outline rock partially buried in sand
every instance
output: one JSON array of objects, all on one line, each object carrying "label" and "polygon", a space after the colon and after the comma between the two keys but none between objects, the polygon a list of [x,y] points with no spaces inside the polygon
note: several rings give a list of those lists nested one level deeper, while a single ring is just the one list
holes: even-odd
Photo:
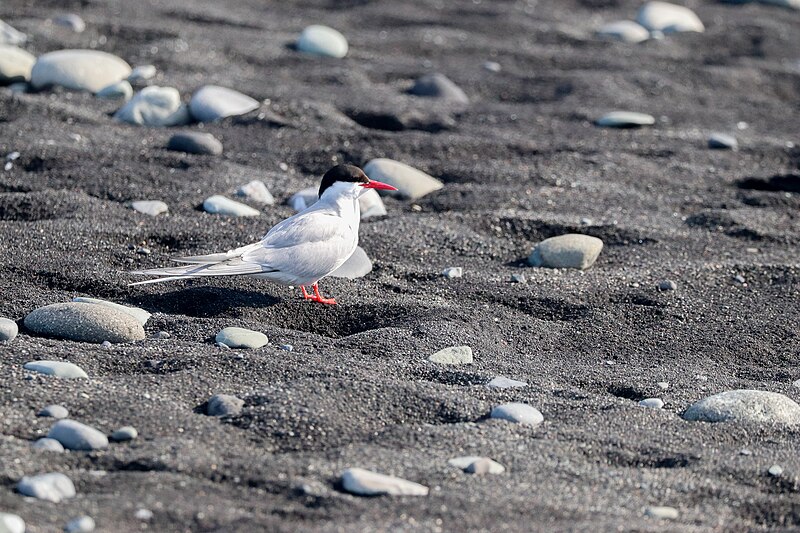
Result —
[{"label": "rock partially buried in sand", "polygon": [[0,45],[0,85],[8,85],[14,83],[30,81],[31,70],[36,61],[35,57],[26,51],[15,46],[7,45]]},{"label": "rock partially buried in sand", "polygon": [[143,89],[114,114],[115,119],[131,124],[155,127],[163,127],[178,126],[188,124],[191,119],[187,106],[181,102],[181,98],[177,89],[170,87],[149,86]]},{"label": "rock partially buried in sand", "polygon": [[143,326],[144,326],[151,316],[151,314],[145,310],[137,307],[126,306],[105,300],[87,297],[75,297],[72,302],[100,305],[125,313],[133,317]]},{"label": "rock partially buried in sand", "polygon": [[126,80],[121,80],[121,81],[113,83],[104,87],[97,92],[95,96],[99,98],[108,99],[123,99],[127,101],[131,99],[133,95],[133,89],[130,83]]},{"label": "rock partially buried in sand", "polygon": [[24,533],[26,528],[24,520],[17,515],[9,513],[0,512],[0,532],[5,533]]},{"label": "rock partially buried in sand", "polygon": [[206,412],[209,416],[235,416],[239,414],[243,408],[244,402],[243,400],[235,396],[222,394],[216,394],[209,399],[207,403]]},{"label": "rock partially buried in sand", "polygon": [[645,515],[651,518],[663,520],[675,520],[679,518],[679,511],[673,507],[665,506],[650,506],[645,509]]},{"label": "rock partially buried in sand", "polygon": [[639,24],[635,22],[627,20],[623,20],[606,24],[597,31],[597,36],[604,39],[621,41],[631,43],[637,43],[645,41],[650,38],[650,34],[648,30]]},{"label": "rock partially buried in sand", "polygon": [[659,398],[647,398],[638,402],[639,406],[648,408],[657,409],[662,409],[664,406],[664,402]]},{"label": "rock partially buried in sand", "polygon": [[96,343],[107,341],[114,343],[134,342],[145,338],[144,330],[141,323],[131,315],[108,306],[76,302],[53,304],[36,309],[26,317],[24,323],[26,328],[38,334],[77,341]]},{"label": "rock partially buried in sand", "polygon": [[416,96],[441,98],[440,99],[456,103],[465,104],[469,104],[469,99],[462,89],[444,75],[440,73],[431,73],[423,76],[416,80],[414,86],[410,89],[409,93]]},{"label": "rock partially buried in sand", "polygon": [[380,196],[375,189],[369,189],[359,196],[360,217],[362,220],[372,217],[387,215],[387,211],[383,202]]},{"label": "rock partially buried in sand", "polygon": [[32,445],[33,450],[34,449],[58,453],[63,453],[65,450],[62,444],[58,441],[54,439],[45,437],[36,440]]},{"label": "rock partially buried in sand", "polygon": [[37,372],[43,374],[61,378],[74,379],[89,378],[84,370],[75,364],[67,362],[57,361],[40,360],[26,363],[23,366],[24,369]]},{"label": "rock partially buried in sand", "polygon": [[515,423],[531,426],[537,426],[543,422],[543,417],[542,413],[532,406],[524,403],[506,403],[493,408],[490,414],[490,418],[505,420]]},{"label": "rock partially buried in sand", "polygon": [[526,382],[515,380],[501,376],[497,376],[484,385],[488,388],[502,389],[513,388],[521,388],[529,386]]},{"label": "rock partially buried in sand", "polygon": [[223,144],[210,133],[198,132],[181,132],[173,135],[169,140],[167,146],[167,150],[177,151],[187,153],[205,155],[220,155],[223,151]]},{"label": "rock partially buried in sand", "polygon": [[346,491],[356,495],[367,496],[387,495],[406,496],[427,496],[430,490],[426,486],[400,478],[385,475],[359,468],[349,468],[342,473],[341,480],[342,488]]},{"label": "rock partially buried in sand", "polygon": [[660,1],[651,1],[642,6],[638,13],[636,21],[644,27],[651,31],[660,31],[665,34],[679,32],[704,32],[704,26],[702,22],[692,10],[682,6]]},{"label": "rock partially buried in sand", "polygon": [[69,414],[67,409],[60,405],[54,404],[45,407],[37,413],[37,416],[44,417],[50,417],[54,418],[59,419],[67,418]]},{"label": "rock partially buried in sand", "polygon": [[289,203],[295,211],[299,212],[311,206],[319,200],[318,192],[319,188],[313,186],[301,190],[296,193],[289,199]]},{"label": "rock partially buried in sand", "polygon": [[457,346],[445,348],[429,356],[428,360],[434,363],[446,365],[450,365],[469,364],[473,362],[473,353],[471,347],[467,346]]},{"label": "rock partially buried in sand", "polygon": [[487,457],[473,456],[466,456],[462,457],[458,457],[448,460],[448,464],[462,470],[467,473],[478,474],[499,474],[505,472],[504,466]]},{"label": "rock partially buried in sand", "polygon": [[168,212],[168,206],[165,202],[157,200],[143,200],[141,201],[135,201],[131,203],[131,208],[140,213],[155,217],[160,214]]},{"label": "rock partially buried in sand", "polygon": [[132,440],[138,438],[138,431],[134,427],[130,426],[124,426],[114,431],[111,435],[111,440],[118,442],[124,442]]},{"label": "rock partially buried in sand", "polygon": [[593,265],[603,248],[603,241],[595,237],[579,234],[567,234],[546,239],[537,244],[528,258],[528,263],[534,267],[586,269]]},{"label": "rock partially buried in sand", "polygon": [[711,396],[697,402],[688,408],[683,415],[684,419],[691,421],[720,422],[735,422],[749,424],[790,426],[800,424],[800,405],[783,394],[757,390],[733,390]]},{"label": "rock partially buried in sand", "polygon": [[0,19],[0,44],[17,45],[25,43],[27,40],[26,34],[22,33]]},{"label": "rock partially buried in sand", "polygon": [[150,64],[145,65],[140,65],[135,67],[130,74],[127,79],[130,83],[135,83],[148,80],[153,78],[156,76],[157,70],[155,66]]},{"label": "rock partially buried in sand", "polygon": [[442,188],[443,184],[438,180],[423,172],[403,163],[388,158],[380,158],[369,161],[364,168],[364,172],[372,179],[384,182],[397,188],[399,191],[389,191],[389,195],[397,195],[406,199],[417,199]]},{"label": "rock partially buried in sand", "polygon": [[250,201],[260,203],[264,205],[274,205],[275,201],[272,195],[264,182],[260,180],[254,180],[237,188],[235,195],[246,198]]},{"label": "rock partially buried in sand", "polygon": [[94,520],[91,516],[84,515],[70,520],[64,527],[64,533],[91,533],[95,531],[96,525]]},{"label": "rock partially buried in sand", "polygon": [[61,473],[48,473],[34,476],[24,477],[17,483],[16,488],[19,493],[42,500],[58,503],[65,499],[74,497],[76,493],[74,485],[70,478]]},{"label": "rock partially buried in sand", "polygon": [[66,28],[76,33],[82,33],[86,27],[84,20],[78,15],[73,13],[60,15],[52,19],[53,24]]},{"label": "rock partially buried in sand", "polygon": [[131,68],[125,61],[114,55],[95,50],[61,50],[44,54],[39,57],[33,67],[31,75],[31,83],[37,90],[54,85],[62,86],[68,89],[89,91],[94,93],[113,83],[124,79],[131,73]]},{"label": "rock partially buried in sand", "polygon": [[0,318],[0,341],[5,341],[9,342],[15,339],[18,334],[18,327],[15,321],[6,318]]},{"label": "rock partially buried in sand", "polygon": [[651,125],[655,123],[654,117],[650,115],[642,113],[625,111],[615,111],[606,114],[595,122],[597,126],[603,127],[624,128],[637,128],[642,126]]},{"label": "rock partially buried in sand", "polygon": [[351,279],[355,279],[360,278],[368,274],[372,271],[373,265],[363,248],[357,247],[354,252],[347,261],[336,270],[330,274],[331,277]]},{"label": "rock partially buried in sand", "polygon": [[297,50],[306,53],[310,54],[336,58],[341,58],[345,57],[348,51],[348,43],[345,37],[338,31],[332,28],[322,25],[312,25],[305,28],[302,32],[296,44]]},{"label": "rock partially buried in sand", "polygon": [[708,139],[708,147],[711,149],[735,150],[738,148],[738,144],[737,140],[734,136],[723,133],[711,133]]},{"label": "rock partially buried in sand", "polygon": [[107,448],[109,443],[105,434],[98,430],[92,427],[70,419],[64,419],[55,423],[50,430],[47,436],[60,442],[66,449],[82,451],[87,451]]},{"label": "rock partially buried in sand", "polygon": [[264,333],[244,328],[234,327],[227,327],[216,334],[215,341],[221,343],[231,348],[239,348],[256,349],[265,346],[268,342],[268,337]]},{"label": "rock partially buried in sand", "polygon": [[220,195],[215,195],[206,199],[203,204],[204,210],[209,213],[225,216],[248,217],[259,216],[261,212],[249,206]]},{"label": "rock partially buried in sand", "polygon": [[189,106],[192,115],[198,122],[212,122],[226,117],[242,115],[259,108],[259,103],[254,99],[233,89],[212,85],[207,85],[196,91],[192,97]]}]

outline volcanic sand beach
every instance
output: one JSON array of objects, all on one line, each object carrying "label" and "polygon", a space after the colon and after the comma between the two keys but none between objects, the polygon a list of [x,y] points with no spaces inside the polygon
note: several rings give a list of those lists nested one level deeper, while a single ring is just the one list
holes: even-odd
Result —
[{"label": "volcanic sand beach", "polygon": [[[593,32],[605,22],[635,18],[640,2],[617,0],[438,2],[346,1],[29,2],[9,0],[0,5],[0,18],[28,35],[30,53],[95,46],[135,65],[153,64],[159,69],[154,84],[177,88],[185,100],[207,83],[233,88],[260,101],[261,108],[245,115],[183,128],[149,128],[122,124],[110,116],[122,103],[59,89],[19,95],[0,88],[0,154],[20,152],[10,169],[0,173],[0,315],[19,322],[20,335],[0,348],[0,512],[19,514],[33,533],[59,531],[75,516],[90,515],[100,531],[610,531],[699,531],[790,530],[800,525],[800,430],[794,425],[689,422],[680,415],[705,396],[736,389],[770,390],[800,401],[800,338],[800,221],[800,12],[769,5],[687,1],[705,24],[705,33],[679,33],[637,44],[598,40]],[[362,165],[379,156],[402,161],[443,181],[444,188],[414,201],[384,197],[388,215],[362,222],[360,244],[374,262],[373,272],[357,280],[323,279],[321,288],[338,306],[304,303],[298,291],[252,279],[221,279],[132,287],[130,270],[167,266],[173,256],[218,252],[253,242],[294,210],[284,202],[339,162]],[[110,346],[44,338],[24,329],[22,321],[33,309],[87,295],[149,310],[145,341]],[[49,453],[30,447],[55,421],[35,414],[48,404],[64,405],[72,418],[109,434],[121,426],[135,426],[139,438],[98,451]],[[537,241],[568,232],[597,236],[605,247],[588,270],[532,268],[525,261]],[[203,200],[255,179],[263,180],[278,202],[254,218],[227,218],[202,212]],[[430,487],[429,496],[360,497],[343,492],[339,475],[351,466],[393,475]],[[319,22],[345,34],[351,49],[344,59],[310,57],[291,46],[305,26]],[[56,504],[22,497],[14,488],[22,476],[61,471],[74,481],[78,496]],[[441,71],[468,94],[468,106],[406,94],[416,77]],[[219,157],[165,150],[173,132],[208,131],[225,146]],[[267,333],[269,344],[257,350],[223,350],[213,336],[230,325]],[[536,428],[488,418],[492,407],[508,402],[528,403],[541,411],[545,421]],[[656,117],[655,125],[634,129],[598,128],[593,122],[612,110],[639,111]],[[43,359],[75,362],[90,378],[60,379],[24,370],[23,363]],[[506,467],[503,474],[471,475],[447,463],[457,456],[488,456]],[[470,345],[474,363],[447,367],[426,360],[442,347]],[[239,415],[206,416],[204,403],[217,392],[245,400]],[[86,31],[76,34],[44,21],[69,11],[86,20]],[[151,218],[128,207],[133,200],[164,200],[170,212]],[[737,136],[739,150],[709,150],[708,134],[719,131]],[[498,375],[526,382],[528,387],[495,390],[484,385]],[[646,515],[648,506],[673,506],[679,517],[666,521]],[[636,402],[656,396],[666,402],[663,409],[642,408]],[[441,271],[462,266],[463,278],[446,279]],[[658,290],[662,280],[674,280],[677,290]]]}]

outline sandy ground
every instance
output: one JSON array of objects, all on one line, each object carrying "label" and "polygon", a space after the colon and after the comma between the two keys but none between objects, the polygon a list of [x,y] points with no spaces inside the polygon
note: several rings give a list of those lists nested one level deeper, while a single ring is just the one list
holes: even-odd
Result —
[{"label": "sandy ground", "polygon": [[[603,22],[634,17],[640,3],[626,0],[425,2],[357,1],[30,2],[11,0],[0,5],[0,18],[31,35],[30,52],[93,46],[159,69],[157,84],[177,87],[185,96],[208,82],[228,86],[265,101],[259,113],[200,127],[221,139],[226,152],[218,158],[169,152],[163,148],[172,132],[117,124],[108,116],[118,105],[64,90],[15,96],[0,90],[0,153],[21,152],[12,170],[0,174],[0,315],[20,321],[38,306],[87,295],[140,306],[153,312],[146,341],[111,348],[22,334],[0,352],[0,510],[20,514],[33,533],[59,531],[72,516],[91,514],[102,531],[610,531],[697,531],[790,530],[800,525],[800,430],[686,422],[679,416],[694,400],[738,387],[771,390],[800,400],[798,360],[800,156],[798,125],[800,93],[800,13],[769,6],[690,1],[708,30],[635,45],[596,41],[591,32]],[[324,280],[322,290],[340,300],[335,308],[304,303],[290,290],[251,279],[128,288],[128,270],[166,265],[171,256],[219,251],[255,240],[292,210],[279,204],[255,219],[221,219],[198,209],[204,198],[262,178],[280,203],[338,162],[365,163],[376,156],[409,162],[446,182],[445,189],[414,202],[386,199],[389,216],[362,224],[361,243],[375,262],[374,272],[359,281]],[[109,432],[124,424],[138,427],[140,438],[101,452],[41,453],[29,447],[53,422],[34,415],[50,402],[67,406],[72,417]],[[606,245],[596,265],[586,272],[526,268],[524,258],[541,238],[575,231],[601,237]],[[359,498],[341,492],[337,476],[348,466],[361,466],[429,485],[429,497]],[[347,35],[352,51],[343,61],[303,56],[288,45],[310,23],[327,23]],[[78,497],[57,505],[23,498],[13,488],[23,474],[64,471],[76,482]],[[466,91],[472,102],[465,110],[404,94],[418,75],[442,71]],[[213,344],[214,333],[233,324],[266,332],[271,344],[257,351],[223,351]],[[491,406],[508,401],[529,402],[541,410],[546,422],[533,429],[487,419]],[[43,358],[73,361],[89,372],[89,380],[61,381],[23,372],[22,363]],[[656,126],[638,130],[598,129],[591,121],[616,108],[657,116]],[[446,464],[458,455],[488,455],[508,468],[501,476],[470,476]],[[236,394],[247,402],[241,415],[221,419],[202,415],[202,404],[214,393]],[[428,363],[429,353],[463,343],[475,350],[474,364],[449,368]],[[152,218],[133,212],[125,202],[158,198],[170,204],[170,215]],[[88,30],[76,35],[43,22],[65,11],[80,13]],[[740,151],[711,151],[705,144],[711,130],[736,134]],[[498,391],[483,386],[496,374],[529,382],[528,388]],[[681,512],[674,522],[645,517],[648,505],[671,505]],[[662,411],[639,408],[636,401],[655,395],[667,402]],[[448,266],[463,266],[464,278],[446,281],[439,273]],[[664,278],[677,282],[677,292],[659,292],[655,285]],[[139,507],[154,511],[149,523],[134,518]],[[765,472],[774,463],[786,470],[779,479]],[[499,74],[482,68],[484,61],[500,62]],[[511,274],[525,274],[527,284],[510,283]]]}]

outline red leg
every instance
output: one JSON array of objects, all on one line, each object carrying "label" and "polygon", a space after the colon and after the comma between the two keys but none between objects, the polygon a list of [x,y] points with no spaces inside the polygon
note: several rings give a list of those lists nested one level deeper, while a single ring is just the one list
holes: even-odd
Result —
[{"label": "red leg", "polygon": [[306,300],[312,299],[313,301],[314,297],[313,296],[308,294],[305,287],[301,285],[300,287],[301,289],[303,298]]},{"label": "red leg", "polygon": [[313,301],[324,304],[332,305],[336,305],[337,301],[333,298],[324,298],[320,293],[317,283],[313,283],[312,287],[314,291],[314,296],[310,298]]}]

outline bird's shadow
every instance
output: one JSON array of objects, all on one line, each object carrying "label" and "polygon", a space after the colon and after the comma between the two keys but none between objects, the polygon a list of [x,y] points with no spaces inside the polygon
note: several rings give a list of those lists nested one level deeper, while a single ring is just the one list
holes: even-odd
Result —
[{"label": "bird's shadow", "polygon": [[253,290],[213,286],[196,286],[183,288],[164,293],[142,295],[135,298],[136,304],[149,310],[166,314],[179,314],[197,317],[208,317],[231,316],[234,309],[247,307],[252,308],[261,308],[271,306],[281,302],[279,298]]}]

